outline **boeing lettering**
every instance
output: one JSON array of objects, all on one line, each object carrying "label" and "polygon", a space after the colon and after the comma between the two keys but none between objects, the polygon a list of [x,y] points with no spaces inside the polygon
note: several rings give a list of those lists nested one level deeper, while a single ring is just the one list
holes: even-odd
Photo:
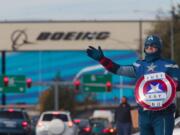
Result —
[{"label": "boeing lettering", "polygon": [[110,32],[106,32],[107,31],[103,32],[66,32],[68,33],[62,32],[57,32],[51,33],[53,32],[41,32],[37,38],[37,40],[43,40],[41,41],[48,40],[56,40],[54,41],[61,40],[105,40],[110,36]]}]

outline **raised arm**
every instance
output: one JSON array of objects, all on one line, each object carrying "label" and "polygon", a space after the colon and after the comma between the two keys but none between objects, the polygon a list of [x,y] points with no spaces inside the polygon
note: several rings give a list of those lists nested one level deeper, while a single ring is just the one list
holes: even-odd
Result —
[{"label": "raised arm", "polygon": [[103,51],[102,52],[100,45],[97,50],[96,48],[95,48],[91,46],[89,46],[89,48],[87,50],[87,55],[93,59],[97,61],[102,65],[109,71],[115,74],[131,77],[135,77],[135,70],[133,65],[120,65],[114,62],[108,58],[104,56]]}]

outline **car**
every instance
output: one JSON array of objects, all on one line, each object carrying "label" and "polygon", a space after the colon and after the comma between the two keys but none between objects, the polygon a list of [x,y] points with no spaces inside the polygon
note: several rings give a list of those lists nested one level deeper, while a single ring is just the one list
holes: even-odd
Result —
[{"label": "car", "polygon": [[173,133],[173,135],[180,135],[180,117],[177,117],[175,120],[175,127]]},{"label": "car", "polygon": [[113,127],[112,123],[110,123],[108,119],[104,118],[92,118],[90,119],[91,129],[91,134],[94,135],[116,135],[116,133],[117,133],[115,128]]},{"label": "car", "polygon": [[11,135],[9,134],[18,135],[33,135],[34,133],[35,128],[32,125],[30,118],[26,110],[22,109],[12,108],[5,108],[0,110],[0,135]]},{"label": "car", "polygon": [[79,135],[91,135],[91,127],[89,119],[83,118],[77,118],[72,121],[79,127]]},{"label": "car", "polygon": [[111,123],[115,122],[114,121],[114,113],[110,110],[94,110],[93,114],[92,114],[91,118],[105,118]]},{"label": "car", "polygon": [[41,114],[36,126],[36,135],[78,135],[79,131],[79,129],[73,122],[69,111],[46,111]]},{"label": "car", "polygon": [[[177,117],[175,120],[175,126],[173,131],[173,135],[180,135],[180,117]],[[132,134],[134,135],[140,135],[140,133],[138,132],[136,133]]]}]

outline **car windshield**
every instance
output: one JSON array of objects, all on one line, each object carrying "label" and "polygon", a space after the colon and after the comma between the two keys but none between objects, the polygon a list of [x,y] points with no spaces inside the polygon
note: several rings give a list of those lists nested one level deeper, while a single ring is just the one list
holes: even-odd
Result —
[{"label": "car windshield", "polygon": [[42,120],[45,121],[50,121],[54,119],[60,119],[65,122],[69,121],[68,120],[68,119],[67,115],[63,114],[46,114],[44,115]]},{"label": "car windshield", "polygon": [[91,124],[98,123],[104,123],[106,126],[108,124],[108,120],[106,119],[91,119],[90,123],[91,121]]},{"label": "car windshield", "polygon": [[12,112],[8,111],[0,111],[0,118],[7,119],[23,119],[23,114],[21,112],[13,111]]}]

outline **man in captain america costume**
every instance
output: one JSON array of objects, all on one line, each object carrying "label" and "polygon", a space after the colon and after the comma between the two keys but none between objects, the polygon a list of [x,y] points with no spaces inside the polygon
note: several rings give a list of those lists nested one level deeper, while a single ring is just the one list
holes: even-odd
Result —
[{"label": "man in captain america costume", "polygon": [[93,59],[97,61],[104,66],[104,68],[113,73],[119,75],[127,76],[128,77],[132,77],[136,79],[135,96],[138,103],[139,121],[140,135],[172,135],[174,126],[174,118],[175,108],[174,99],[176,90],[180,83],[180,70],[178,66],[175,62],[171,60],[163,59],[161,56],[162,47],[162,43],[160,39],[157,35],[149,35],[145,40],[144,44],[144,48],[145,58],[142,60],[138,60],[131,65],[121,65],[114,62],[108,58],[104,56],[103,52],[99,46],[98,49],[91,46],[87,49],[87,55]]}]

